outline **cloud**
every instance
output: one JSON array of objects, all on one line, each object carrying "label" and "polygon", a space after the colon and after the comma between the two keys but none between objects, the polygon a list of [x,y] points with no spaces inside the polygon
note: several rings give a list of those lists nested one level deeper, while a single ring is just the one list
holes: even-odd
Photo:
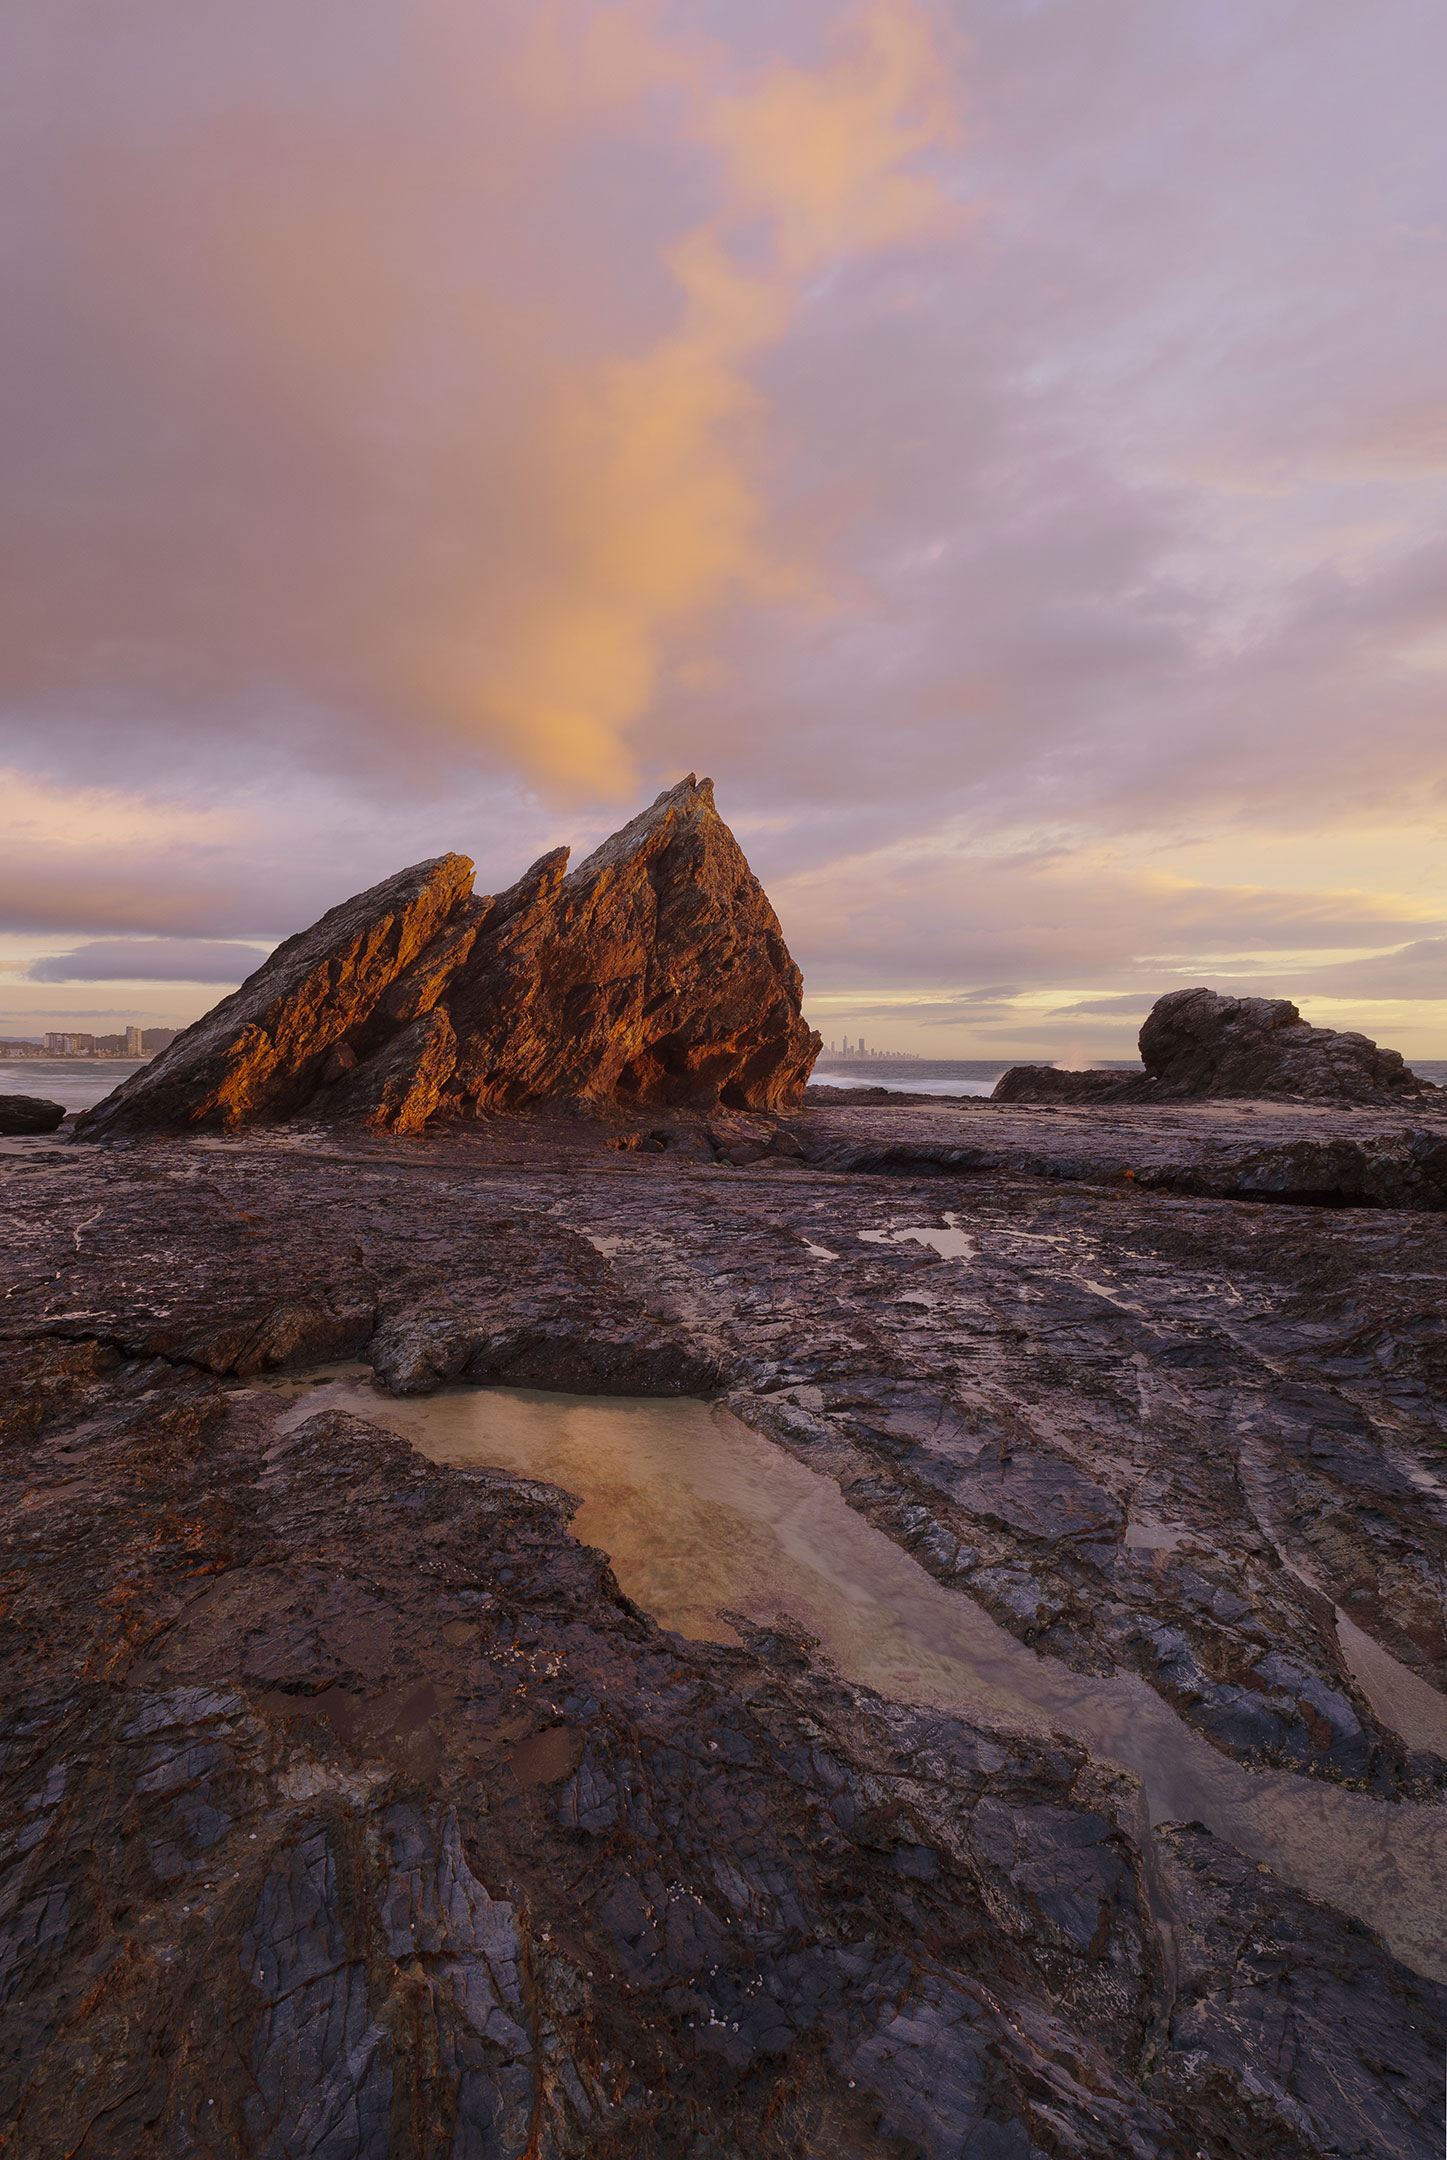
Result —
[{"label": "cloud", "polygon": [[1104,849],[1048,857],[1042,862],[989,856],[964,846],[903,844],[777,880],[774,896],[812,989],[888,982],[922,993],[1012,981],[1021,989],[1069,985],[1151,999],[1185,980],[1240,971],[1248,955],[1292,978],[1319,973],[1344,950],[1398,945],[1425,928],[1436,928],[1398,895],[1342,890],[1219,885],[1115,866]]},{"label": "cloud", "polygon": [[1447,648],[1439,602],[1447,567],[1447,248],[1438,88],[1447,59],[1447,15],[1412,1],[1194,0],[826,0],[795,10],[750,0],[553,0],[478,9],[466,0],[259,0],[229,11],[166,0],[55,0],[17,16],[1,90],[0,298],[8,333],[0,402],[0,753],[50,807],[0,837],[0,910],[35,934],[275,937],[402,863],[458,846],[497,884],[551,842],[586,838],[686,769],[712,772],[821,995],[895,984],[942,1008],[974,983],[1051,996],[1060,1029],[1110,1020],[1062,1008],[1186,979],[1246,980],[1290,994],[1317,974],[1361,1010],[1432,969],[1363,958],[1431,938],[1447,910]]},{"label": "cloud", "polygon": [[1055,1007],[1050,1015],[1051,1019],[1076,1016],[1133,1018],[1143,1016],[1155,1000],[1148,991],[1136,991],[1113,997],[1087,999]]},{"label": "cloud", "polygon": [[1302,983],[1303,995],[1370,1001],[1447,1001],[1447,934],[1414,941],[1390,951],[1308,971]]},{"label": "cloud", "polygon": [[[949,134],[954,108],[938,38],[916,0],[832,8],[810,66],[717,47],[690,10],[581,4],[485,18],[448,0],[405,16],[383,0],[360,0],[332,81],[317,72],[319,32],[260,0],[252,30],[200,41],[169,0],[143,0],[116,81],[91,81],[84,129],[28,144],[38,169],[72,152],[71,168],[52,172],[43,282],[28,294],[22,392],[9,413],[25,530],[0,545],[18,581],[5,622],[10,696],[42,703],[139,693],[174,713],[283,686],[295,736],[330,735],[339,707],[384,757],[407,736],[426,758],[472,749],[569,799],[623,796],[637,784],[629,732],[658,692],[668,639],[687,628],[704,643],[721,604],[817,605],[818,578],[771,530],[765,478],[769,406],[749,370],[787,333],[813,276],[948,226],[950,206],[916,161]],[[625,200],[636,229],[612,233],[590,192]],[[154,41],[169,64],[141,83],[135,60]]]},{"label": "cloud", "polygon": [[271,948],[233,942],[198,939],[135,939],[109,938],[89,942],[71,951],[43,956],[28,967],[26,980],[47,983],[122,981],[129,983],[187,983],[236,986],[259,966]]}]

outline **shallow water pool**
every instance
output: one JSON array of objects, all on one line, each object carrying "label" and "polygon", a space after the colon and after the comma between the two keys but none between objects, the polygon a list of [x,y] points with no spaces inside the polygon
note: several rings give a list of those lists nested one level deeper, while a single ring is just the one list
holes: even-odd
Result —
[{"label": "shallow water pool", "polygon": [[324,1407],[345,1410],[401,1435],[434,1461],[498,1467],[557,1484],[582,1501],[572,1525],[580,1539],[607,1552],[623,1591],[665,1627],[698,1639],[738,1640],[724,1614],[788,1626],[817,1640],[823,1657],[844,1677],[898,1699],[1012,1727],[1063,1732],[1138,1775],[1151,1822],[1198,1819],[1264,1866],[1381,1930],[1397,1954],[1419,1970],[1447,1980],[1447,1809],[1390,1803],[1289,1773],[1245,1771],[1189,1729],[1143,1680],[1082,1676],[1020,1644],[961,1592],[945,1587],[848,1505],[835,1484],[795,1460],[722,1407],[697,1401],[574,1397],[555,1393],[454,1387],[424,1398],[393,1399],[356,1374],[316,1383],[282,1382],[288,1424]]}]

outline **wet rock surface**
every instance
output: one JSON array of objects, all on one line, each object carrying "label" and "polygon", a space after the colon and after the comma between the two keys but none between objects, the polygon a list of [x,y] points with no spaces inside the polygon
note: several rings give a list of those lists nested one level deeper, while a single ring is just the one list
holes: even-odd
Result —
[{"label": "wet rock surface", "polygon": [[2,1983],[18,2042],[0,2110],[17,2152],[897,2154],[1429,2154],[1440,2150],[1440,1995],[1363,1928],[1190,1826],[1146,1830],[1130,1782],[1081,1751],[886,1702],[828,1677],[799,1645],[754,1629],[741,1650],[662,1635],[566,1531],[566,1502],[529,1481],[434,1467],[367,1423],[234,1392],[236,1377],[360,1356],[398,1393],[466,1378],[605,1393],[719,1393],[954,1589],[1065,1666],[1140,1674],[1225,1756],[1375,1792],[1414,1812],[1439,1800],[1442,1760],[1378,1712],[1341,1650],[1336,1607],[1435,1698],[1447,1686],[1444,1221],[1434,1213],[1264,1205],[1010,1167],[840,1167],[847,1152],[896,1146],[901,1120],[1055,1122],[984,1106],[653,1119],[640,1130],[514,1118],[403,1143],[326,1128],[0,1159],[7,1271],[0,1341],[7,1619]]},{"label": "wet rock surface", "polygon": [[[1205,1197],[1276,1201],[1309,1206],[1436,1210],[1447,1207],[1447,1105],[1438,1094],[1400,1107],[1364,1107],[1275,1101],[1140,1103],[1124,1094],[1093,1104],[964,1100],[950,1103],[902,1094],[858,1106],[841,1091],[809,1088],[811,1117],[797,1128],[811,1163],[841,1171],[894,1175],[966,1177],[990,1171]],[[1063,1074],[1061,1080],[1138,1077]]]},{"label": "wet rock surface", "polygon": [[1293,1098],[1365,1103],[1431,1097],[1440,1091],[1411,1071],[1399,1054],[1358,1033],[1312,1027],[1288,999],[1225,996],[1200,987],[1171,992],[1157,1001],[1140,1031],[1139,1045],[1145,1072],[1067,1071],[1038,1066],[1015,1067],[1003,1075],[993,1094],[1001,1102],[1140,1103],[1185,1098]]},{"label": "wet rock surface", "polygon": [[21,1450],[7,1449],[10,1611],[5,1693],[6,1890],[0,1965],[11,2045],[0,2081],[0,2123],[25,2153],[523,2153],[1145,2154],[1431,2152],[1443,1991],[1403,1970],[1373,1938],[1280,1886],[1198,1831],[1139,1838],[1129,1788],[1068,1747],[1025,1743],[831,1686],[791,1643],[761,1634],[742,1652],[665,1637],[618,1598],[601,1557],[572,1542],[551,1488],[431,1466],[362,1420],[321,1414],[278,1432],[273,1406],[147,1365],[106,1370]]},{"label": "wet rock surface", "polygon": [[159,1131],[226,1130],[307,1117],[401,1134],[417,1133],[439,1111],[470,1116],[547,1101],[590,1113],[619,1104],[777,1109],[798,1100],[820,1044],[801,1017],[802,983],[767,898],[713,803],[711,782],[688,776],[570,872],[565,847],[545,856],[500,896],[474,896],[470,861],[453,854],[416,866],[345,902],[278,948],[248,981],[76,1122],[77,1138],[108,1142]]}]

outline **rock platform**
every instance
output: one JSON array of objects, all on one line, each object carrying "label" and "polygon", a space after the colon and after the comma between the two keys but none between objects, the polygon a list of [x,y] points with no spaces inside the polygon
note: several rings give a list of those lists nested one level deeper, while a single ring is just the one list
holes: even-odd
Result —
[{"label": "rock platform", "polygon": [[[756,1626],[738,1648],[668,1636],[621,1596],[603,1557],[570,1536],[568,1498],[526,1479],[433,1466],[371,1420],[323,1412],[297,1421],[247,1379],[350,1359],[373,1368],[379,1401],[460,1381],[620,1394],[712,1394],[819,1472],[934,1576],[1066,1671],[1138,1675],[1226,1760],[1419,1816],[1443,1804],[1432,1704],[1447,1703],[1447,1225],[1429,1180],[1443,1129],[1427,1115],[1213,1105],[1150,1113],[819,1101],[790,1112],[493,1118],[399,1140],[317,1121],[237,1134],[0,1156],[0,1421],[5,1600],[0,1977],[13,2044],[0,2077],[0,2134],[26,2156],[147,2154],[833,2156],[942,2160],[1439,2153],[1444,1988],[1431,1951],[1396,1946],[1190,1823],[1147,1825],[1131,1780],[1080,1748],[883,1700],[823,1669],[807,1643]],[[1344,1186],[1347,1159],[1396,1166],[1392,1200]],[[1398,1699],[1347,1648],[1360,1637],[1404,1680]]]},{"label": "rock platform", "polygon": [[1050,1104],[968,1098],[950,1100],[870,1089],[868,1103],[851,1102],[848,1089],[813,1086],[807,1091],[809,1160],[847,1172],[962,1176],[1002,1170],[1070,1182],[1134,1185],[1142,1190],[1336,1207],[1362,1206],[1433,1211],[1447,1207],[1447,1105],[1435,1091],[1421,1101],[1382,1107],[1261,1099]]}]

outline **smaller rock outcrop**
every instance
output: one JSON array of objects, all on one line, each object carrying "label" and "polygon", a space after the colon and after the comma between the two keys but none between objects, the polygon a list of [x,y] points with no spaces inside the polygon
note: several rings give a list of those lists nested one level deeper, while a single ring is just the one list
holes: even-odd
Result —
[{"label": "smaller rock outcrop", "polygon": [[1157,1001],[1139,1032],[1142,1061],[1160,1088],[1184,1095],[1217,1096],[1283,1095],[1325,1100],[1366,1101],[1379,1096],[1406,1097],[1435,1091],[1410,1070],[1399,1052],[1381,1048],[1364,1034],[1313,1027],[1288,999],[1224,996],[1200,987],[1173,992]]},{"label": "smaller rock outcrop", "polygon": [[48,1133],[57,1129],[67,1115],[64,1106],[45,1099],[22,1095],[0,1095],[0,1135],[27,1135]]},{"label": "smaller rock outcrop", "polygon": [[1138,1036],[1145,1073],[1069,1072],[1042,1066],[1013,1067],[997,1084],[991,1100],[1006,1102],[1134,1104],[1151,1101],[1216,1098],[1285,1098],[1370,1104],[1432,1098],[1440,1092],[1409,1069],[1401,1055],[1358,1033],[1319,1028],[1306,1023],[1290,1000],[1226,996],[1201,987],[1171,992],[1155,1003]]},{"label": "smaller rock outcrop", "polygon": [[1002,1103],[1074,1104],[1081,1103],[1137,1103],[1150,1100],[1160,1092],[1150,1074],[1095,1069],[1069,1070],[1046,1065],[1025,1065],[1012,1068],[998,1080],[990,1099]]}]

